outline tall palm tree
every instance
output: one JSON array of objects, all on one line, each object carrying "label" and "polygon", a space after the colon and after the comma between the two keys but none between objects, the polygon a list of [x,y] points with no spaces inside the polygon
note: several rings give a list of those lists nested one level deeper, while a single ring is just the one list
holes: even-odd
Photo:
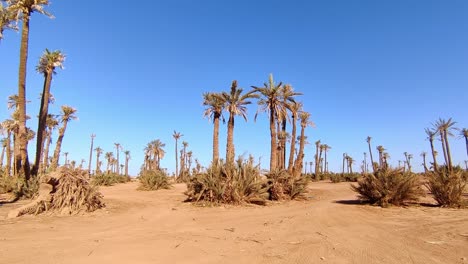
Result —
[{"label": "tall palm tree", "polygon": [[327,163],[328,165],[327,158],[327,153],[331,148],[332,147],[326,144],[324,144],[324,160],[325,168],[324,172],[327,173],[328,173],[328,167]]},{"label": "tall palm tree", "polygon": [[447,120],[440,118],[436,121],[435,126],[438,132],[441,137],[442,146],[446,163],[450,171],[452,167],[452,162],[450,148],[448,140],[448,136],[452,136],[454,135],[450,132],[455,128],[453,126],[457,123],[453,121],[452,122],[452,117]]},{"label": "tall palm tree", "polygon": [[100,167],[101,163],[99,159],[100,159],[100,155],[103,153],[103,149],[102,149],[99,147],[98,147],[94,149],[96,152],[96,169],[95,174],[101,173],[101,171]]},{"label": "tall palm tree", "polygon": [[91,176],[91,172],[92,156],[94,142],[94,139],[96,135],[95,134],[91,134],[91,141],[90,152],[89,159],[88,168],[88,172]]},{"label": "tall palm tree", "polygon": [[258,98],[258,95],[254,94],[253,95],[253,91],[249,92],[243,94],[243,88],[238,88],[236,79],[232,83],[230,92],[223,92],[219,94],[220,100],[225,102],[225,109],[229,114],[227,138],[226,153],[226,160],[227,164],[233,166],[235,157],[234,136],[234,132],[235,116],[240,114],[247,122],[247,105],[251,104],[250,98]]},{"label": "tall palm tree", "polygon": [[45,136],[46,136],[44,153],[43,154],[40,163],[39,168],[39,172],[44,172],[44,170],[48,168],[49,164],[49,158],[48,160],[49,152],[49,148],[52,141],[52,135],[53,131],[58,125],[59,124],[57,119],[56,119],[54,115],[48,114],[46,122],[46,132]]},{"label": "tall palm tree", "polygon": [[297,119],[298,115],[301,111],[303,106],[302,103],[298,102],[295,102],[291,103],[290,108],[292,119],[292,131],[291,136],[290,153],[288,163],[288,171],[292,176],[295,155],[296,145],[297,124]]},{"label": "tall palm tree", "polygon": [[13,132],[15,128],[15,122],[11,119],[5,119],[1,124],[2,131],[6,132],[6,140],[5,145],[6,143],[6,150],[5,148],[6,154],[6,161],[5,170],[8,176],[12,175],[11,174],[12,151],[11,148],[11,137]]},{"label": "tall palm tree", "polygon": [[277,117],[285,116],[284,112],[286,111],[282,103],[281,96],[281,92],[282,82],[276,84],[273,79],[273,75],[269,74],[269,83],[264,83],[264,87],[260,87],[252,86],[255,93],[259,94],[261,98],[258,102],[260,107],[256,115],[256,117],[259,111],[269,113],[269,121],[271,141],[270,148],[270,171],[274,171],[277,167],[277,133],[275,123]]},{"label": "tall palm tree", "polygon": [[203,105],[206,107],[203,116],[213,120],[214,127],[213,130],[213,154],[212,163],[217,165],[219,158],[219,123],[221,118],[224,120],[222,113],[226,103],[223,97],[218,94],[214,93],[203,93]]},{"label": "tall palm tree", "polygon": [[183,136],[180,132],[176,132],[175,129],[173,134],[174,135],[172,135],[175,140],[175,155],[176,167],[175,178],[177,179],[179,175],[179,170],[178,165],[179,167],[178,158],[178,140]]},{"label": "tall palm tree", "polygon": [[44,81],[40,107],[37,134],[35,163],[32,170],[32,175],[37,175],[42,154],[43,156],[44,142],[45,138],[44,133],[46,129],[47,123],[48,109],[50,98],[50,88],[52,80],[52,76],[56,74],[55,69],[58,67],[63,69],[63,64],[65,57],[59,50],[51,52],[47,49],[46,49],[41,58],[36,68],[37,72],[38,72],[44,75]]},{"label": "tall palm tree", "polygon": [[345,172],[345,163],[347,155],[347,153],[343,153],[342,166],[342,174],[346,173]]},{"label": "tall palm tree", "polygon": [[295,177],[299,176],[302,171],[303,162],[304,156],[304,149],[306,141],[305,130],[307,126],[310,126],[314,124],[310,121],[310,113],[303,111],[302,111],[299,116],[301,123],[301,133],[299,141],[299,149],[297,157],[295,163],[295,169],[294,174]]},{"label": "tall palm tree", "polygon": [[468,157],[468,129],[466,128],[464,128],[460,130],[460,134],[462,138],[463,137],[465,140],[467,155]]},{"label": "tall palm tree", "polygon": [[63,154],[65,158],[65,162],[64,165],[68,165],[68,156],[69,152],[64,152]]},{"label": "tall palm tree", "polygon": [[372,139],[369,135],[366,139],[366,141],[368,144],[370,158],[372,166],[373,171],[374,173],[376,169],[374,165],[373,154],[372,156],[371,140]]},{"label": "tall palm tree", "polygon": [[116,150],[117,157],[116,161],[117,159],[117,164],[120,164],[119,153],[121,146],[121,144],[119,143],[114,143]]},{"label": "tall palm tree", "polygon": [[429,128],[425,128],[425,132],[428,137],[426,138],[429,140],[431,149],[431,153],[433,157],[433,165],[434,171],[438,172],[438,167],[437,160],[436,155],[437,157],[436,151],[434,147],[434,138],[437,132],[436,131]]},{"label": "tall palm tree", "polygon": [[316,178],[319,174],[320,160],[319,154],[319,150],[321,145],[321,141],[319,140],[315,142],[316,149],[315,160],[315,170]]},{"label": "tall palm tree", "polygon": [[280,93],[281,103],[284,111],[279,112],[285,116],[278,117],[278,121],[281,121],[281,128],[282,134],[280,146],[282,147],[281,150],[282,150],[280,162],[280,169],[284,169],[286,161],[286,136],[284,136],[286,133],[287,117],[287,113],[288,109],[292,114],[292,108],[296,102],[295,97],[303,94],[295,91],[292,86],[288,84],[281,86]]},{"label": "tall palm tree", "polygon": [[107,166],[106,171],[108,175],[111,171],[111,166],[113,162],[113,152],[106,152],[105,155],[105,157],[107,161]]},{"label": "tall palm tree", "polygon": [[181,162],[181,172],[186,172],[186,158],[187,148],[189,144],[185,141],[182,142],[183,148],[181,151],[181,158],[180,156]]},{"label": "tall palm tree", "polygon": [[379,168],[382,169],[383,167],[383,154],[385,150],[385,148],[381,145],[380,145],[375,148],[378,150],[379,156]]},{"label": "tall palm tree", "polygon": [[365,152],[363,153],[364,159],[364,165],[363,163],[364,167],[364,173],[365,173],[369,172],[366,170],[368,169],[367,164],[367,153]]},{"label": "tall palm tree", "polygon": [[125,157],[125,176],[128,176],[128,171],[129,161],[131,157],[130,155],[130,151],[129,150],[125,150],[127,151],[124,151]]},{"label": "tall palm tree", "polygon": [[421,152],[420,156],[423,158],[423,165],[422,163],[424,170],[424,172],[427,173],[428,171],[428,170],[426,162],[426,157],[427,153],[425,152]]},{"label": "tall palm tree", "polygon": [[0,140],[0,144],[2,148],[2,150],[0,158],[0,169],[4,168],[3,167],[3,162],[8,141],[7,138],[3,138]]},{"label": "tall palm tree", "polygon": [[54,153],[53,160],[51,165],[52,169],[53,169],[57,168],[59,160],[60,150],[61,152],[61,147],[66,129],[69,121],[77,119],[76,114],[77,110],[75,108],[68,106],[65,105],[61,107],[62,112],[60,116],[60,122],[62,123],[62,127],[59,130],[59,135],[56,143],[56,147]]},{"label": "tall palm tree", "polygon": [[19,99],[18,103],[19,123],[18,140],[20,152],[15,159],[19,161],[16,171],[23,170],[26,179],[29,179],[30,175],[30,170],[27,158],[27,142],[26,119],[26,82],[27,62],[29,38],[29,31],[30,17],[33,12],[38,12],[47,16],[52,17],[49,13],[44,10],[44,6],[49,4],[49,0],[7,0],[8,6],[8,11],[16,15],[16,19],[22,20],[22,31],[20,53],[19,69],[18,94]]}]

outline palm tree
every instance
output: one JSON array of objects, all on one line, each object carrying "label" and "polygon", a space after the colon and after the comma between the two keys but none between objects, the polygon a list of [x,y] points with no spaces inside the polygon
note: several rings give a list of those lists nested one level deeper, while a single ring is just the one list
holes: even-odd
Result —
[{"label": "palm tree", "polygon": [[292,176],[293,172],[293,168],[295,155],[296,145],[297,124],[297,119],[298,115],[301,111],[303,106],[302,103],[298,102],[294,102],[290,104],[290,109],[292,116],[292,131],[291,138],[290,153],[288,163],[288,171]]},{"label": "palm tree", "polygon": [[346,173],[345,172],[345,162],[347,159],[346,157],[348,156],[347,153],[343,153],[342,166],[342,174]]},{"label": "palm tree", "polygon": [[32,13],[37,12],[50,17],[52,16],[44,10],[44,6],[49,4],[49,0],[7,0],[8,6],[8,11],[17,15],[17,19],[22,20],[22,31],[20,53],[19,70],[18,93],[18,97],[19,97],[17,110],[19,115],[19,132],[18,130],[19,141],[18,139],[20,153],[16,157],[19,167],[16,168],[16,171],[23,170],[26,179],[29,179],[30,175],[30,170],[27,158],[27,142],[26,119],[26,82],[27,62],[29,38],[29,29],[30,17]]},{"label": "palm tree", "polygon": [[332,148],[329,145],[325,144],[323,145],[324,151],[324,157],[325,171],[324,169],[325,173],[328,173],[328,167],[327,163],[328,165],[327,158],[327,152]]},{"label": "palm tree", "polygon": [[271,141],[270,150],[270,171],[274,171],[277,167],[277,133],[275,123],[276,118],[284,116],[285,109],[282,104],[281,97],[281,92],[282,82],[275,84],[272,74],[269,74],[269,83],[264,83],[264,87],[260,87],[252,86],[254,92],[259,94],[261,98],[258,102],[260,108],[255,117],[256,117],[259,111],[269,113],[269,121]]},{"label": "palm tree", "polygon": [[44,75],[44,81],[43,90],[41,98],[41,103],[39,113],[38,127],[37,131],[36,152],[35,163],[32,170],[32,175],[37,175],[41,158],[42,153],[43,155],[44,141],[45,137],[44,134],[47,124],[48,109],[50,97],[50,88],[52,80],[52,76],[56,73],[55,71],[56,67],[63,68],[63,63],[66,57],[59,51],[50,52],[47,48],[44,53],[40,59],[39,63],[36,68],[38,72]]},{"label": "palm tree", "polygon": [[106,152],[105,155],[105,157],[107,161],[107,166],[106,171],[108,175],[110,172],[111,165],[113,162],[113,152]]},{"label": "palm tree", "polygon": [[460,130],[460,131],[461,138],[462,136],[465,140],[466,147],[467,153],[467,157],[468,155],[468,129],[466,128],[464,128]]},{"label": "palm tree", "polygon": [[243,89],[237,87],[237,82],[235,79],[232,83],[230,93],[226,92],[222,92],[219,96],[221,101],[226,102],[225,107],[226,111],[229,112],[228,129],[226,151],[226,161],[228,165],[234,165],[235,154],[234,139],[234,123],[236,115],[241,115],[247,122],[247,105],[251,104],[250,98],[258,98],[258,95],[254,94],[253,95],[253,91],[243,94]]},{"label": "palm tree", "polygon": [[183,148],[181,151],[181,158],[180,156],[181,162],[181,172],[186,172],[186,155],[187,151],[186,151],[189,144],[185,141],[182,142]]},{"label": "palm tree", "polygon": [[119,151],[121,147],[120,143],[114,143],[115,147],[117,151],[116,150],[117,156],[117,164],[120,164],[119,153]]},{"label": "palm tree", "polygon": [[305,130],[307,126],[310,126],[314,124],[310,121],[310,113],[303,111],[302,111],[299,116],[299,117],[301,121],[301,133],[299,141],[299,149],[297,157],[295,163],[294,167],[295,167],[294,175],[295,177],[299,176],[302,171],[303,162],[304,154],[304,149],[306,141]]},{"label": "palm tree", "polygon": [[64,154],[63,154],[65,157],[65,161],[64,165],[68,165],[68,156],[69,152],[64,152]]},{"label": "palm tree", "polygon": [[100,164],[101,166],[101,164],[99,160],[100,156],[103,152],[103,150],[99,147],[98,147],[94,149],[96,152],[96,169],[95,174],[101,173]]},{"label": "palm tree", "polygon": [[178,140],[183,136],[180,132],[176,132],[174,129],[173,137],[175,140],[175,153],[176,169],[176,173],[175,178],[177,179],[179,174],[178,161]]},{"label": "palm tree", "polygon": [[383,154],[385,150],[386,149],[382,146],[380,145],[375,148],[378,150],[379,156],[379,168],[382,169],[383,167]]},{"label": "palm tree", "polygon": [[131,157],[130,155],[130,151],[129,150],[125,150],[127,151],[124,151],[125,157],[125,176],[128,176],[128,169],[129,161]]},{"label": "palm tree", "polygon": [[15,123],[12,119],[7,119],[0,124],[2,131],[6,131],[6,142],[5,140],[6,148],[6,165],[5,167],[6,175],[9,176],[11,175],[11,164],[12,160],[11,139],[11,135],[15,128]]},{"label": "palm tree", "polygon": [[59,125],[58,120],[53,116],[55,115],[48,114],[46,122],[46,128],[47,128],[45,136],[46,136],[45,147],[45,149],[40,162],[39,167],[39,172],[42,172],[49,167],[49,161],[48,157],[49,153],[49,149],[52,139],[52,133],[54,129]]},{"label": "palm tree", "polygon": [[206,107],[203,116],[213,120],[214,127],[213,130],[213,156],[212,163],[217,165],[219,158],[219,122],[221,117],[224,123],[224,119],[222,113],[226,103],[223,97],[218,94],[214,93],[203,93],[203,105]]},{"label": "palm tree", "polygon": [[367,153],[365,152],[363,153],[364,159],[364,165],[363,163],[364,167],[364,173],[367,173],[367,168],[368,170],[367,163]]},{"label": "palm tree", "polygon": [[77,111],[75,108],[68,106],[65,105],[61,107],[62,112],[60,116],[60,122],[62,123],[62,127],[59,130],[59,135],[56,143],[56,147],[54,153],[53,160],[51,165],[53,169],[57,168],[59,160],[60,150],[61,152],[61,147],[66,129],[69,121],[77,119],[76,115],[75,115]]},{"label": "palm tree", "polygon": [[[280,153],[281,157],[279,167],[280,165],[280,169],[284,169],[286,160],[286,138],[285,133],[286,135],[287,115],[287,110],[293,112],[292,108],[297,106],[293,106],[296,102],[294,97],[301,95],[303,93],[295,92],[292,86],[288,84],[281,86],[280,92],[281,102],[284,111],[279,112],[285,116],[279,116],[277,121],[281,121],[281,127],[282,135],[280,145],[282,148],[282,153]],[[293,109],[296,110],[298,109]]]},{"label": "palm tree", "polygon": [[426,138],[428,139],[430,143],[431,151],[433,158],[433,165],[434,171],[438,172],[438,167],[437,160],[436,156],[437,156],[434,146],[433,142],[434,140],[434,138],[437,132],[436,131],[429,128],[425,128],[425,133],[426,133],[428,137]]},{"label": "palm tree", "polygon": [[319,174],[319,169],[320,163],[319,150],[321,143],[321,141],[319,140],[315,142],[316,149],[315,160],[315,170],[316,178]]},{"label": "palm tree", "polygon": [[373,154],[372,156],[371,140],[372,139],[369,135],[366,139],[366,141],[368,144],[370,158],[373,170],[374,173],[376,169],[374,165]]},{"label": "palm tree", "polygon": [[426,163],[426,157],[427,153],[425,152],[421,152],[420,156],[423,158],[423,164],[422,164],[424,168],[425,173],[429,172],[428,171],[428,169]]},{"label": "palm tree", "polygon": [[446,163],[450,171],[452,168],[452,164],[450,148],[448,140],[448,136],[453,136],[453,135],[450,130],[454,129],[453,126],[457,123],[453,121],[452,122],[452,117],[447,120],[440,118],[436,121],[435,125],[438,132],[441,137],[442,146]]},{"label": "palm tree", "polygon": [[91,140],[90,153],[89,158],[88,169],[88,173],[91,174],[91,170],[92,156],[94,141],[95,136],[96,136],[95,134],[91,134]]}]

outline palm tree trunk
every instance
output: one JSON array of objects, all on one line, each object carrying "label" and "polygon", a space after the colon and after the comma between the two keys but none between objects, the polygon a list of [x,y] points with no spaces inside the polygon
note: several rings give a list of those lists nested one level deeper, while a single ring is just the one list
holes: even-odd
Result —
[{"label": "palm tree trunk", "polygon": [[48,168],[49,161],[48,157],[49,153],[49,147],[50,147],[52,131],[47,131],[46,134],[46,139],[44,152],[41,159],[39,166],[39,173],[43,172],[44,171]]},{"label": "palm tree trunk", "polygon": [[[277,155],[277,150],[276,152],[277,145],[277,141],[276,143],[277,136],[275,122],[275,113],[274,109],[270,109],[270,126],[271,144],[270,167],[270,171],[274,171],[276,169]],[[302,169],[298,171],[301,173]]]},{"label": "palm tree trunk", "polygon": [[465,136],[465,141],[467,153],[467,157],[468,155],[468,137]]},{"label": "palm tree trunk", "polygon": [[128,176],[128,167],[129,161],[128,157],[126,157],[125,162],[125,176]]},{"label": "palm tree trunk", "polygon": [[445,163],[448,167],[449,163],[448,160],[446,147],[444,133],[443,131],[440,131],[441,142],[444,156]]},{"label": "palm tree trunk", "polygon": [[[369,153],[371,162],[371,166],[373,170],[373,172],[375,172],[375,168],[374,163],[372,151],[370,140],[369,139],[368,143]],[[370,139],[370,137],[368,138]]]},{"label": "palm tree trunk", "polygon": [[91,141],[90,152],[89,159],[88,168],[88,172],[91,176],[91,169],[92,157],[93,147],[94,139],[94,135],[91,135]]},{"label": "palm tree trunk", "polygon": [[29,180],[30,174],[30,170],[29,165],[27,161],[27,146],[28,140],[27,141],[26,119],[26,73],[28,52],[29,36],[29,30],[30,12],[23,12],[22,21],[23,19],[20,53],[19,71],[18,92],[18,97],[17,108],[19,116],[19,129],[18,134],[19,152],[15,153],[16,165],[17,163],[16,169],[17,175],[22,169],[26,180]]},{"label": "palm tree trunk", "polygon": [[436,155],[434,147],[433,140],[432,138],[429,139],[430,143],[431,151],[433,158],[433,163],[434,171],[436,172],[438,171],[438,167]]},{"label": "palm tree trunk", "polygon": [[425,173],[429,172],[428,171],[427,165],[426,162],[426,156],[424,153],[423,158],[423,165]]},{"label": "palm tree trunk", "polygon": [[212,159],[213,164],[217,164],[219,159],[219,127],[220,115],[215,113],[213,121],[214,125],[213,132],[213,161]]},{"label": "palm tree trunk", "polygon": [[95,174],[101,173],[100,172],[100,168],[99,164],[100,154],[98,151],[96,154],[96,169]]},{"label": "palm tree trunk", "polygon": [[176,169],[176,173],[175,178],[178,179],[179,175],[178,160],[178,140],[179,139],[175,138],[175,153]]},{"label": "palm tree trunk", "polygon": [[295,164],[294,177],[299,177],[302,171],[303,161],[304,155],[305,137],[305,126],[301,126],[301,130],[300,143],[299,149]]},{"label": "palm tree trunk", "polygon": [[286,147],[287,149],[286,143],[287,145],[286,138],[286,127],[287,125],[286,120],[283,120],[282,123],[282,134],[281,145],[282,149],[281,158],[281,169],[285,169],[286,159]]},{"label": "palm tree trunk", "polygon": [[234,135],[234,113],[230,113],[230,116],[228,122],[228,128],[226,154],[226,159],[227,163],[229,166],[233,166],[234,165],[235,151],[233,140]]},{"label": "palm tree trunk", "polygon": [[0,158],[0,169],[4,168],[3,167],[3,162],[6,149],[6,146],[2,147],[2,152]]},{"label": "palm tree trunk", "polygon": [[11,176],[11,166],[12,158],[11,141],[11,133],[9,130],[7,133],[7,137],[6,154],[6,174],[7,176]]},{"label": "palm tree trunk", "polygon": [[327,173],[327,150],[325,150],[324,155],[324,168],[325,166],[324,172]]},{"label": "palm tree trunk", "polygon": [[447,154],[447,158],[448,162],[449,170],[452,170],[452,161],[450,148],[447,134],[447,131],[444,131],[444,138],[445,146]]},{"label": "palm tree trunk", "polygon": [[[293,172],[293,166],[295,153],[296,135],[297,131],[296,124],[296,116],[293,112],[292,119],[292,125],[293,125],[292,129],[291,142],[289,159],[288,164],[288,171],[292,176]],[[312,174],[312,171],[311,172]]]},{"label": "palm tree trunk", "polygon": [[57,140],[53,158],[52,163],[51,165],[52,169],[56,169],[58,166],[60,155],[61,147],[66,129],[67,125],[67,123],[66,118],[63,123],[62,129],[61,127],[59,130],[59,136]]},{"label": "palm tree trunk", "polygon": [[43,90],[41,99],[41,103],[39,113],[38,128],[36,138],[37,136],[36,145],[36,151],[35,162],[31,174],[34,176],[38,174],[41,158],[43,154],[44,144],[44,133],[46,129],[46,122],[48,113],[48,109],[50,93],[50,87],[52,79],[52,72],[47,71],[44,75],[45,79],[44,80]]},{"label": "palm tree trunk", "polygon": [[343,154],[342,167],[342,172],[343,176],[345,172],[345,162],[346,156],[347,155]]}]

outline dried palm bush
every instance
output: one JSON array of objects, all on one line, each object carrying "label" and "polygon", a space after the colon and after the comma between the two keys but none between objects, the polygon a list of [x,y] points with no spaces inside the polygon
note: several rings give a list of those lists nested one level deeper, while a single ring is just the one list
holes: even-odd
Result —
[{"label": "dried palm bush", "polygon": [[269,187],[266,182],[261,179],[258,167],[249,162],[239,163],[233,166],[229,166],[223,163],[215,164],[208,168],[206,173],[201,173],[194,176],[187,185],[187,190],[185,193],[187,197],[186,201],[195,202],[205,202],[213,204],[223,203],[232,204],[252,203],[264,205],[269,196],[267,191]]},{"label": "dried palm bush", "polygon": [[288,200],[293,199],[304,198],[304,195],[307,191],[307,185],[309,181],[308,177],[294,177],[285,170],[275,170],[277,171],[269,172],[266,176],[268,181],[269,189],[269,200]]},{"label": "dried palm bush", "polygon": [[418,201],[420,196],[424,194],[421,188],[421,184],[416,174],[405,173],[400,169],[389,169],[379,170],[377,172],[368,174],[364,176],[358,181],[358,185],[351,185],[352,190],[358,193],[361,200],[384,207],[391,205],[401,206],[410,202],[414,202]]},{"label": "dried palm bush", "polygon": [[172,188],[170,183],[169,178],[163,171],[159,170],[155,171],[151,171],[145,170],[140,173],[139,182],[140,180],[140,186],[137,188],[140,190],[147,191],[163,189],[168,189]]},{"label": "dried palm bush", "polygon": [[427,178],[426,186],[429,190],[439,205],[445,207],[461,207],[465,205],[463,198],[463,194],[467,185],[467,180],[463,174],[464,172],[459,168],[454,167],[451,171],[446,167],[440,167],[437,172],[430,172],[426,174]]},{"label": "dried palm bush", "polygon": [[25,214],[37,214],[47,211],[54,212],[58,212],[62,214],[74,214],[82,212],[91,212],[104,207],[103,198],[102,194],[98,191],[96,186],[92,185],[88,182],[89,177],[86,171],[70,169],[63,167],[56,171],[45,176],[44,182],[40,184],[39,193],[38,197],[30,203],[16,210],[15,216],[19,216]]},{"label": "dried palm bush", "polygon": [[23,198],[30,199],[37,195],[39,187],[39,181],[37,177],[33,177],[27,181],[23,177],[2,175],[0,178],[0,193],[9,193],[13,195],[15,200],[22,197]]},{"label": "dried palm bush", "polygon": [[344,173],[346,174],[338,173],[332,173],[329,177],[332,183],[347,182],[357,182],[359,178],[361,175],[357,173]]},{"label": "dried palm bush", "polygon": [[130,181],[130,177],[127,176],[114,173],[102,173],[96,175],[92,177],[92,184],[98,186],[111,186],[120,183],[125,183]]}]

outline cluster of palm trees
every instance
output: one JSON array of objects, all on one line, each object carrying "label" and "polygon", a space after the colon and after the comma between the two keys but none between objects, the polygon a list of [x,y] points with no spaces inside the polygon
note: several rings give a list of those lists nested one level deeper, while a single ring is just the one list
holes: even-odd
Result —
[{"label": "cluster of palm trees", "polygon": [[[120,143],[114,143],[116,151],[116,157],[113,151],[107,152],[105,154],[103,149],[99,146],[94,149],[96,153],[96,160],[95,175],[102,174],[104,173],[101,168],[102,164],[101,155],[104,153],[104,159],[105,157],[106,163],[106,169],[105,173],[108,174],[112,173],[122,175],[129,176],[128,170],[129,166],[129,160],[131,159],[130,150],[124,150]],[[91,139],[90,158],[89,160],[88,169],[91,175],[92,153],[95,134],[91,134]],[[120,163],[120,152],[122,149],[125,156],[125,163],[123,164]]]},{"label": "cluster of palm trees", "polygon": [[[23,175],[27,181],[31,175],[36,175],[44,169],[48,167],[48,157],[44,150],[49,148],[46,143],[49,139],[50,127],[54,122],[50,121],[50,116],[48,112],[48,105],[53,99],[50,90],[52,79],[56,68],[61,68],[65,59],[61,51],[50,51],[46,49],[40,60],[36,70],[40,73],[44,75],[44,83],[39,112],[39,118],[36,141],[36,154],[34,164],[31,169],[29,162],[27,146],[30,139],[26,122],[28,118],[26,110],[26,80],[29,39],[30,20],[33,13],[39,13],[47,16],[52,17],[44,8],[49,5],[49,0],[2,0],[0,3],[0,40],[2,40],[4,29],[17,29],[16,25],[21,24],[21,38],[19,62],[18,89],[15,111],[12,117],[14,129],[10,129],[14,132],[14,165],[13,167],[15,175]],[[68,106],[62,106],[62,113],[60,121],[62,125],[59,130],[59,134],[55,151],[50,165],[53,169],[58,166],[61,145],[68,121],[74,118],[76,109]],[[4,130],[9,130],[7,121],[4,126]],[[7,142],[12,141],[7,138]]]},{"label": "cluster of palm trees", "polygon": [[[262,87],[252,86],[252,90],[244,93],[243,89],[239,88],[236,80],[232,81],[230,92],[208,92],[203,94],[203,104],[205,107],[204,116],[211,119],[214,125],[213,132],[213,158],[212,162],[216,163],[220,160],[219,155],[219,130],[220,120],[225,121],[223,114],[225,110],[229,115],[227,127],[226,163],[233,166],[235,157],[234,132],[235,116],[240,116],[247,120],[247,106],[252,103],[251,99],[258,99],[259,108],[255,117],[256,118],[259,112],[267,112],[269,115],[269,124],[271,140],[270,151],[270,171],[281,170],[287,169],[291,174],[297,175],[301,173],[303,165],[304,149],[306,142],[305,129],[312,124],[309,113],[304,111],[302,103],[296,101],[296,97],[302,94],[294,91],[291,85],[279,83],[275,83],[271,74],[269,80]],[[290,150],[288,162],[286,164],[287,152],[287,143],[289,137],[290,139]],[[300,121],[301,130],[300,135],[297,139],[297,122]],[[287,131],[287,123],[288,119],[292,125],[291,135]],[[299,141],[299,150],[296,149],[296,140]]]}]

